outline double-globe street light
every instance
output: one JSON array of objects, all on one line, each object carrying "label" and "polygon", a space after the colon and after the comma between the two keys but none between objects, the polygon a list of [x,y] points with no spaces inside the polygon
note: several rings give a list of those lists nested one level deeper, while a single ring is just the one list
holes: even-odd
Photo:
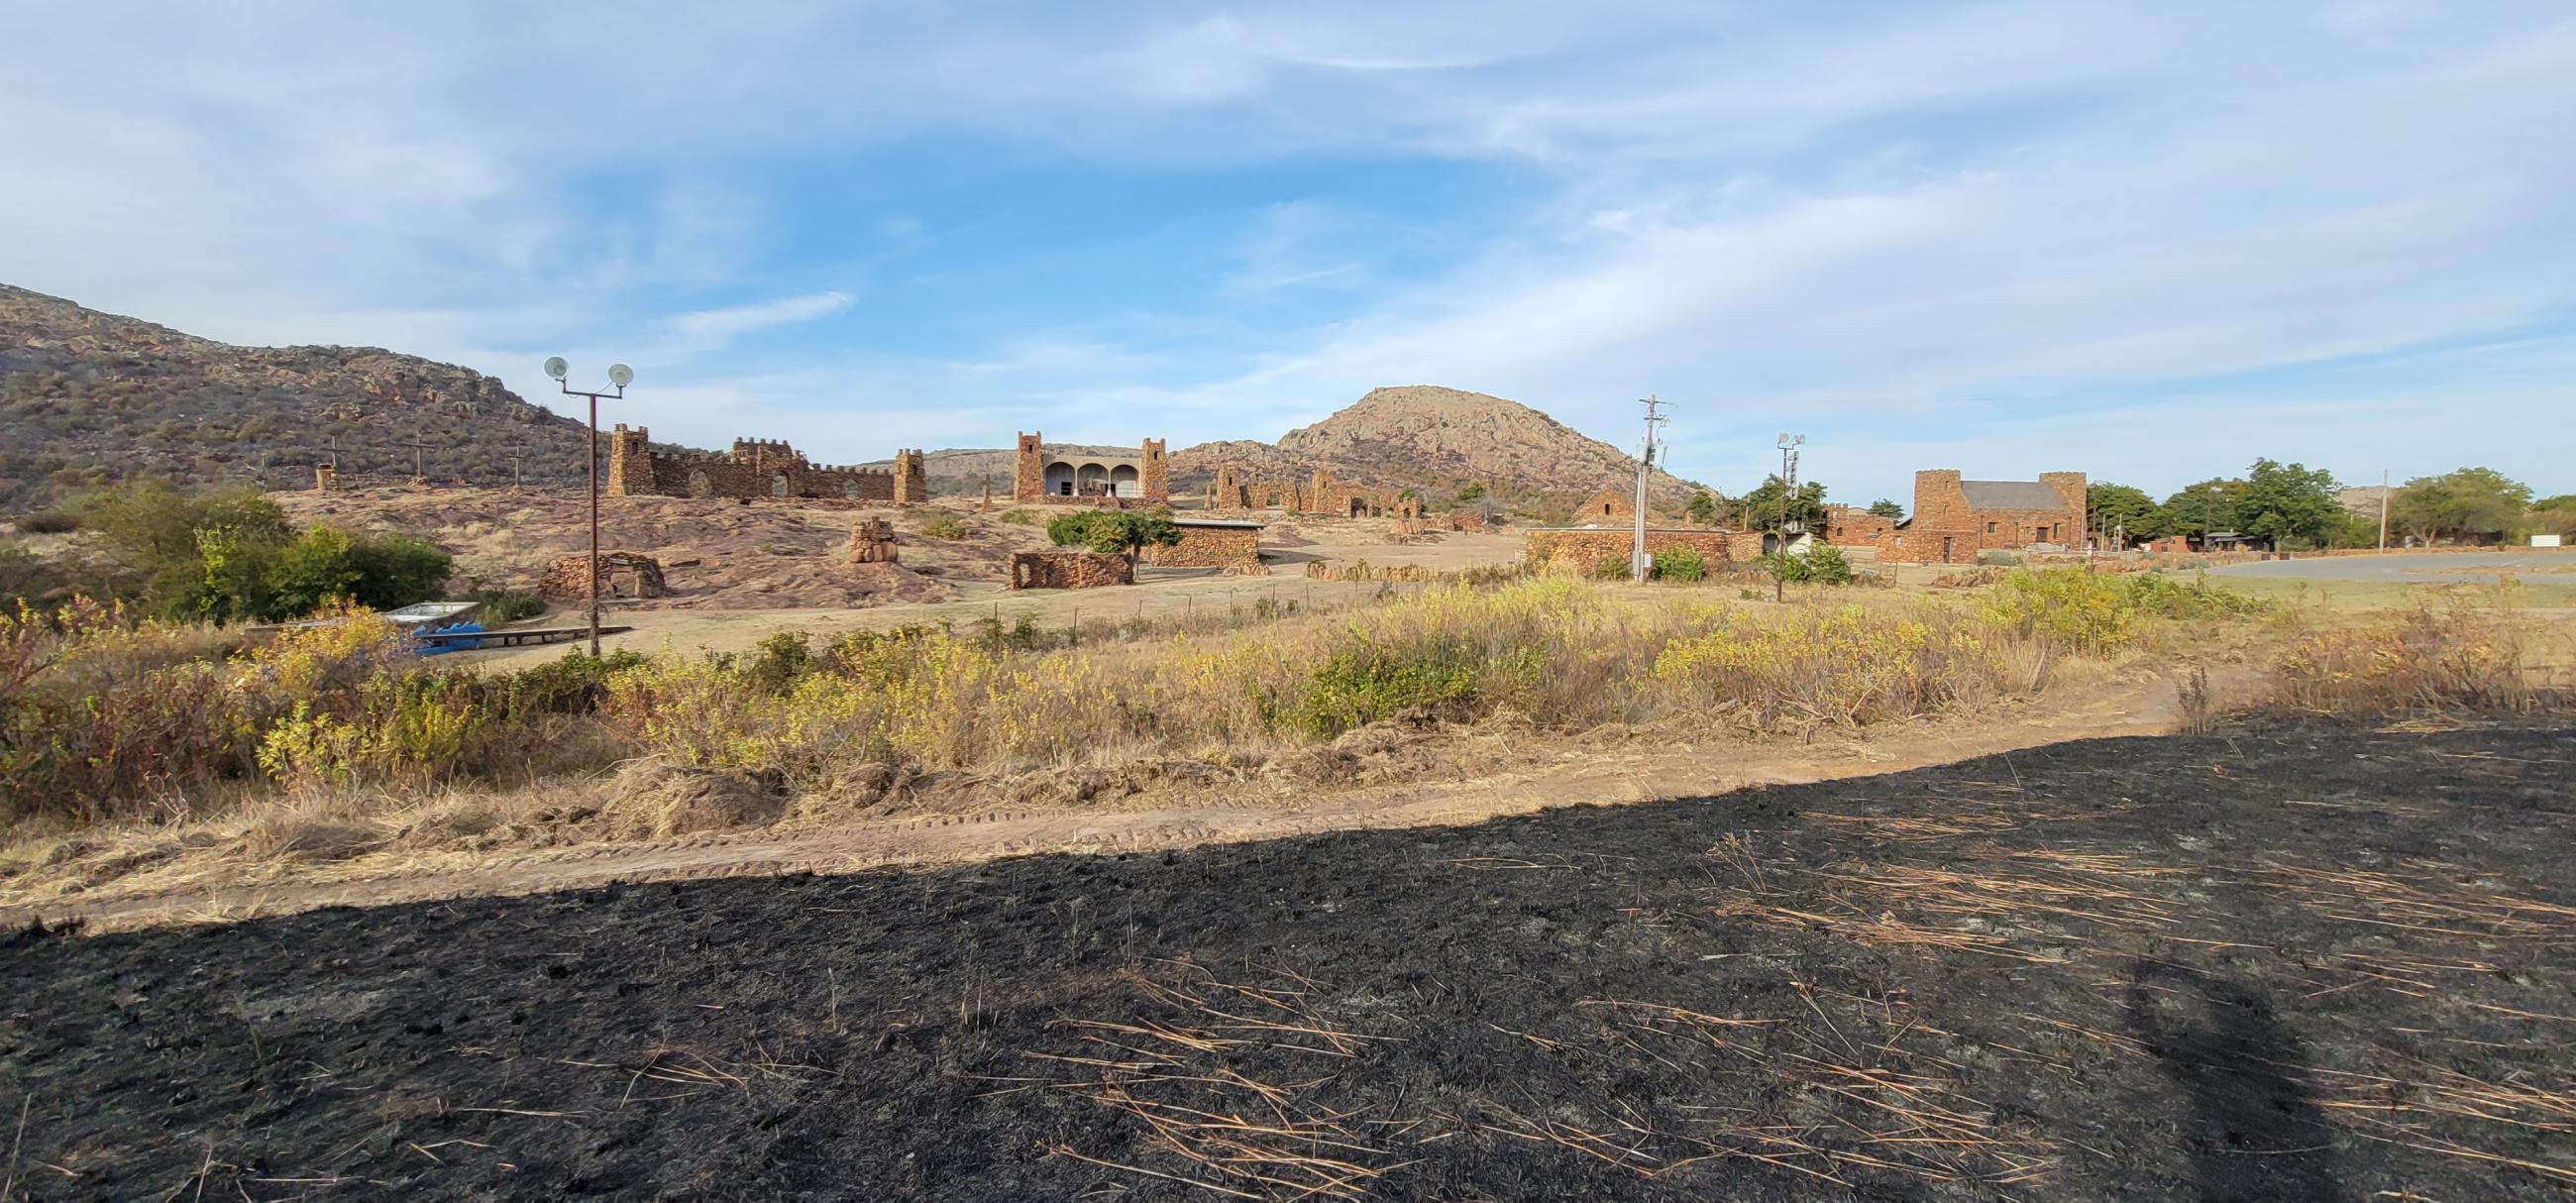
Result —
[{"label": "double-globe street light", "polygon": [[633,370],[625,364],[612,364],[607,370],[607,377],[614,388],[613,392],[574,390],[568,387],[569,364],[562,356],[546,359],[544,366],[545,373],[557,382],[564,395],[576,395],[588,398],[589,563],[588,568],[588,631],[589,653],[596,660],[600,655],[600,619],[599,478],[597,436],[597,409],[600,398],[622,399],[624,389],[633,379]]}]

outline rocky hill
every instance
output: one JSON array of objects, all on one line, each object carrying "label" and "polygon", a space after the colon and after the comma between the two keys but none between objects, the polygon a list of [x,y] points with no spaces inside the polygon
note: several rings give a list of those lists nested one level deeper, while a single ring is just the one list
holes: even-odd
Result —
[{"label": "rocky hill", "polygon": [[[1585,493],[1634,480],[1637,460],[1614,445],[1583,434],[1529,406],[1490,395],[1436,386],[1380,387],[1319,423],[1287,432],[1277,443],[1278,452],[1294,459],[1332,464],[1337,471],[1409,483],[1458,484],[1480,480],[1501,487],[1536,491]],[[1694,485],[1657,471],[1654,487],[1657,495],[1684,500]]]},{"label": "rocky hill", "polygon": [[[1288,431],[1276,444],[1244,439],[1211,441],[1172,452],[1174,492],[1187,498],[1205,489],[1221,464],[1257,480],[1304,479],[1320,467],[1347,481],[1418,488],[1438,507],[1468,485],[1483,484],[1520,511],[1550,519],[1600,487],[1632,483],[1636,460],[1615,446],[1582,434],[1531,407],[1491,395],[1435,386],[1381,387],[1315,424]],[[927,453],[925,466],[934,495],[975,496],[989,476],[997,495],[1008,495],[1014,456],[1009,448],[942,450]],[[1676,513],[1701,486],[1657,471],[1653,488],[1659,507]],[[1106,454],[1134,454],[1131,446],[1084,448]]]},{"label": "rocky hill", "polygon": [[154,475],[189,484],[256,483],[270,487],[310,485],[314,465],[336,457],[345,477],[408,479],[416,461],[433,480],[505,485],[513,480],[515,450],[529,484],[574,482],[582,476],[584,437],[582,423],[531,404],[475,370],[374,348],[233,346],[11,286],[0,287],[0,502],[0,508],[28,508],[77,489],[132,475]]}]

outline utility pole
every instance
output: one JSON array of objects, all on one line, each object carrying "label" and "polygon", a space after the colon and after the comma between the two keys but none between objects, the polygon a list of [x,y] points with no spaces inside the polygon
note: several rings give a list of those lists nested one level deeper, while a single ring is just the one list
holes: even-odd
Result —
[{"label": "utility pole", "polygon": [[1785,601],[1785,564],[1789,551],[1789,537],[1791,533],[1790,506],[1796,490],[1795,480],[1799,449],[1806,440],[1806,435],[1785,433],[1778,434],[1777,444],[1781,452],[1783,466],[1780,478],[1782,489],[1775,553],[1781,561],[1775,568],[1775,601]]},{"label": "utility pole", "polygon": [[1670,421],[1659,414],[1660,399],[1653,393],[1639,402],[1646,407],[1634,502],[1634,539],[1632,553],[1632,579],[1642,583],[1647,577],[1651,564],[1647,549],[1648,485],[1658,446],[1657,427]]},{"label": "utility pole", "polygon": [[425,480],[423,453],[425,448],[425,441],[420,435],[416,434],[407,444],[415,450],[415,480]]},{"label": "utility pole", "polygon": [[523,460],[525,452],[523,448],[514,448],[510,454],[513,460],[514,474],[514,488],[523,488],[524,483],[523,470]]},{"label": "utility pole", "polygon": [[2378,540],[2378,551],[2382,553],[2386,552],[2389,514],[2392,507],[2393,495],[2390,489],[2389,470],[2384,468],[2383,472],[2382,495],[2380,501],[2380,516]]}]

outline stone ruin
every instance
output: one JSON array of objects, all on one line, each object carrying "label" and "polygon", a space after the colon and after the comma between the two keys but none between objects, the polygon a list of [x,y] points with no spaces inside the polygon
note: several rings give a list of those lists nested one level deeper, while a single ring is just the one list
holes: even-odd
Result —
[{"label": "stone ruin", "polygon": [[1399,487],[1362,485],[1334,479],[1328,469],[1318,469],[1306,478],[1293,477],[1266,482],[1239,475],[1230,464],[1218,464],[1210,486],[1205,509],[1214,512],[1243,512],[1276,507],[1289,514],[1302,516],[1421,518],[1422,512],[1420,498],[1405,496]]},{"label": "stone ruin", "polygon": [[897,539],[893,524],[882,518],[863,518],[853,526],[848,543],[848,560],[854,564],[892,564],[898,561]]},{"label": "stone ruin", "polygon": [[315,482],[313,491],[323,493],[340,491],[336,467],[329,465],[317,465],[315,469]]},{"label": "stone ruin", "polygon": [[[665,596],[669,591],[660,563],[652,557],[625,551],[602,551],[599,557],[599,587],[602,598],[644,599]],[[590,593],[587,579],[590,558],[586,553],[560,557],[549,564],[540,577],[537,592],[549,600],[586,600]]]}]

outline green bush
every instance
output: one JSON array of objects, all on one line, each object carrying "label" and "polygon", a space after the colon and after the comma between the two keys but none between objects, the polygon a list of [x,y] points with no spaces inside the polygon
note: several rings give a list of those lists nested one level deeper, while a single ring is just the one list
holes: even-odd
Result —
[{"label": "green bush", "polygon": [[953,514],[943,513],[926,522],[922,529],[924,534],[931,537],[948,540],[967,538],[972,532],[968,524]]},{"label": "green bush", "polygon": [[1324,739],[1390,717],[1410,707],[1454,708],[1473,699],[1477,691],[1477,653],[1461,643],[1436,642],[1402,649],[1373,646],[1342,650],[1316,669],[1298,701],[1297,722],[1306,730]]},{"label": "green bush", "polygon": [[1613,581],[1629,579],[1632,575],[1632,567],[1625,557],[1604,557],[1594,563],[1588,575],[1596,580]]},{"label": "green bush", "polygon": [[54,534],[67,533],[78,528],[78,520],[74,515],[60,510],[43,510],[23,516],[16,524],[19,531],[26,534]]},{"label": "green bush", "polygon": [[1656,579],[1686,583],[1699,582],[1706,577],[1706,563],[1699,553],[1685,548],[1655,553],[1652,560],[1652,573]]},{"label": "green bush", "polygon": [[1812,542],[1806,552],[1792,555],[1781,551],[1766,552],[1761,561],[1764,570],[1786,582],[1843,585],[1851,583],[1853,573],[1849,562],[1839,549],[1821,542]]},{"label": "green bush", "polygon": [[476,595],[479,620],[487,624],[510,623],[534,617],[547,611],[548,603],[536,594],[520,590],[486,589]]}]

